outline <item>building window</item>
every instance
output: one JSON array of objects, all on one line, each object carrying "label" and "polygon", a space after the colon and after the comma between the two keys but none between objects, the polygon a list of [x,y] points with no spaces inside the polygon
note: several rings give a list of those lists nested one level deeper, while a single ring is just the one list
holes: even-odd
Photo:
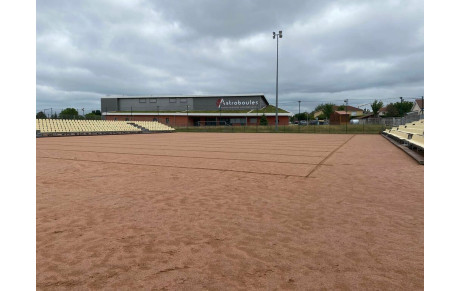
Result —
[{"label": "building window", "polygon": [[166,118],[166,124],[169,124],[169,118]]},{"label": "building window", "polygon": [[157,103],[157,99],[155,98],[149,98],[149,103]]},{"label": "building window", "polygon": [[257,118],[250,118],[250,123],[257,123]]},{"label": "building window", "polygon": [[169,103],[176,103],[176,98],[169,98]]},{"label": "building window", "polygon": [[144,98],[140,98],[139,101],[139,103],[146,103],[146,99]]},{"label": "building window", "polygon": [[180,101],[180,103],[187,103],[187,99],[185,98],[181,98]]},{"label": "building window", "polygon": [[158,121],[157,118],[153,118],[154,123],[155,122]]}]

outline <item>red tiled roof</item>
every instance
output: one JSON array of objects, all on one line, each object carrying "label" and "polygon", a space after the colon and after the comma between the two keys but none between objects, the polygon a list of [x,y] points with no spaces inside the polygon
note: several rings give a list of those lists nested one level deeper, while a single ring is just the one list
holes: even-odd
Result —
[{"label": "red tiled roof", "polygon": [[424,107],[423,100],[421,99],[416,99],[415,101],[419,107],[419,108],[423,108]]}]

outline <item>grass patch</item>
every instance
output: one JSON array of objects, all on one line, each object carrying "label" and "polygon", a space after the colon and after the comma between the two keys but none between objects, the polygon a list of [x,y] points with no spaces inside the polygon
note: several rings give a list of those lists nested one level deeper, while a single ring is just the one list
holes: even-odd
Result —
[{"label": "grass patch", "polygon": [[[289,125],[278,126],[278,132],[283,133],[310,133],[333,134],[378,134],[385,130],[385,126],[381,125],[311,125],[307,126]],[[269,133],[275,133],[275,126],[191,126],[187,127],[179,127],[175,128],[177,132],[228,132]]]}]

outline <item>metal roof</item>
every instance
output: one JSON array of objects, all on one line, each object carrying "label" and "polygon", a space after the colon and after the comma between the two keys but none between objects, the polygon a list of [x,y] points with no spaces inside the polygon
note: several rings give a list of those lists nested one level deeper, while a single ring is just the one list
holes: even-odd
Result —
[{"label": "metal roof", "polygon": [[263,93],[249,93],[245,94],[223,94],[201,95],[148,95],[128,96],[112,95],[101,97],[101,99],[109,98],[124,99],[145,98],[202,98],[223,97],[253,97],[258,96],[262,97],[264,101],[268,104],[269,104],[268,100],[266,98]]}]

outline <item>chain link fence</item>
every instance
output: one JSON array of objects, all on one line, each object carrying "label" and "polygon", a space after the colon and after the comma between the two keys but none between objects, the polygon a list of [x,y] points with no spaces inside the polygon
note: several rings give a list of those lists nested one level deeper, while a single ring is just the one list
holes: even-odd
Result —
[{"label": "chain link fence", "polygon": [[420,119],[424,119],[424,115],[414,114],[407,114],[406,116],[402,117],[372,118],[361,119],[359,120],[359,124],[372,125],[379,125],[377,124],[383,125],[386,127],[393,127],[420,120]]}]

